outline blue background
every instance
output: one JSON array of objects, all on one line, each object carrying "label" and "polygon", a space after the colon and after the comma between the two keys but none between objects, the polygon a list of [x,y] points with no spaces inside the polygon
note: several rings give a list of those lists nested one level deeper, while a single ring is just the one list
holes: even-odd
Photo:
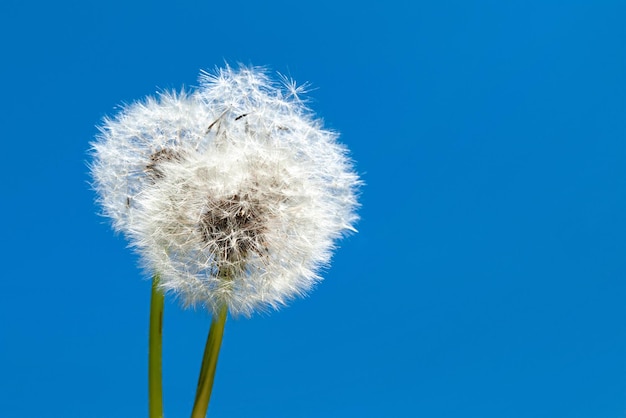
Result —
[{"label": "blue background", "polygon": [[[0,4],[1,160],[2,267],[0,289],[0,417],[147,417],[147,332],[150,283],[141,279],[136,257],[98,214],[88,182],[87,151],[102,117],[116,113],[116,107],[164,89],[195,85],[199,70],[234,62],[266,66],[313,85],[310,105],[330,127],[341,132],[365,181],[358,234],[342,241],[323,283],[309,296],[274,314],[228,321],[209,417],[311,418],[316,417],[624,417],[626,413],[626,28],[626,4],[622,1],[434,1],[424,2],[258,1],[27,1],[5,0]],[[165,416],[188,417],[210,316],[203,311],[184,311],[171,299],[166,305],[164,337]]]}]

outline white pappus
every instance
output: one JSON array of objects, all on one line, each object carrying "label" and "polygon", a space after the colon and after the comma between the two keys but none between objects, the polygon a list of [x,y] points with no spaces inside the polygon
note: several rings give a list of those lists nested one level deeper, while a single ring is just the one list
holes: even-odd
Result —
[{"label": "white pappus", "polygon": [[112,218],[114,230],[123,232],[140,255],[146,271],[159,274],[161,288],[179,296],[186,305],[204,305],[215,313],[225,304],[232,314],[249,316],[256,311],[280,307],[296,296],[305,294],[320,279],[319,270],[329,262],[335,241],[345,233],[355,229],[358,188],[361,184],[344,147],[337,142],[337,134],[324,129],[299,98],[301,91],[292,84],[278,85],[271,82],[262,69],[251,67],[232,68],[226,67],[211,74],[202,72],[198,89],[193,93],[166,94],[127,106],[117,117],[105,120],[97,139],[92,145],[93,160],[91,170],[95,189],[106,216]]}]

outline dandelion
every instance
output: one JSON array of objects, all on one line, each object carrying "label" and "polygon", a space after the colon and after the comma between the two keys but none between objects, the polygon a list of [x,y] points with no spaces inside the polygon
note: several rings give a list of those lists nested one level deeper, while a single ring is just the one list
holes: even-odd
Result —
[{"label": "dandelion", "polygon": [[301,102],[296,86],[284,90],[273,85],[259,69],[245,68],[238,71],[226,67],[215,74],[202,74],[200,88],[194,93],[167,93],[127,107],[114,119],[106,119],[98,139],[93,145],[95,157],[92,172],[104,213],[112,219],[114,228],[128,236],[149,273],[159,272],[161,287],[180,296],[185,305],[206,305],[214,314],[225,303],[232,314],[248,316],[256,311],[279,307],[295,296],[304,294],[319,280],[318,271],[329,262],[335,239],[352,229],[357,218],[355,193],[359,182],[343,147],[336,142],[337,134],[323,129]]},{"label": "dandelion", "polygon": [[[221,336],[226,314],[250,316],[255,312],[279,308],[295,297],[306,294],[320,279],[319,272],[328,264],[337,239],[355,228],[357,203],[356,195],[360,182],[344,147],[337,142],[337,134],[323,128],[301,99],[302,89],[286,79],[282,87],[274,83],[258,68],[241,68],[237,70],[228,67],[212,73],[201,73],[199,89],[191,93],[169,93],[127,106],[115,119],[106,119],[93,149],[92,175],[105,215],[112,217],[114,229],[123,233],[138,252],[146,271],[158,277],[158,289],[176,294],[186,306],[205,306],[215,318],[210,334]],[[203,378],[214,372],[219,344],[209,336],[198,389],[200,395]]]}]

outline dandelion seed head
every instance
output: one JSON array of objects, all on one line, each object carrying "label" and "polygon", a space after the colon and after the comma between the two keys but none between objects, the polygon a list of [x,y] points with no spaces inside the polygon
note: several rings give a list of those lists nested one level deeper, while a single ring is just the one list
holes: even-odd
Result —
[{"label": "dandelion seed head", "polygon": [[227,67],[212,73],[201,73],[199,89],[192,94],[166,95],[127,107],[117,118],[105,121],[99,138],[93,145],[95,161],[92,166],[92,172],[105,214],[113,219],[114,228],[123,232],[140,255],[146,271],[159,273],[162,288],[179,296],[186,306],[205,306],[215,313],[226,303],[232,314],[250,316],[253,312],[279,308],[295,297],[306,294],[320,279],[319,271],[328,264],[337,239],[355,228],[357,203],[356,195],[360,182],[344,147],[338,143],[336,134],[323,128],[298,97],[296,87],[286,89],[272,82],[261,69],[243,67],[237,70]]}]

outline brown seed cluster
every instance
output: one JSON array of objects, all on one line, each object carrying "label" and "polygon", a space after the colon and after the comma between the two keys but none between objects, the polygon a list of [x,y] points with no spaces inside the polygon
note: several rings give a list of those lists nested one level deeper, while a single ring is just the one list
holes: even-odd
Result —
[{"label": "brown seed cluster", "polygon": [[264,221],[263,211],[259,202],[248,194],[237,194],[218,200],[209,197],[207,205],[208,209],[202,216],[200,222],[200,230],[204,242],[208,245],[213,246],[212,250],[221,260],[230,263],[239,264],[246,259],[249,252],[253,251],[261,254],[264,247],[263,243]]},{"label": "brown seed cluster", "polygon": [[159,166],[162,162],[169,161],[180,160],[181,157],[179,153],[173,150],[166,148],[164,148],[151,154],[149,158],[149,162],[146,166],[146,171],[149,177],[153,178],[154,180],[158,179],[163,178],[164,174]]}]

